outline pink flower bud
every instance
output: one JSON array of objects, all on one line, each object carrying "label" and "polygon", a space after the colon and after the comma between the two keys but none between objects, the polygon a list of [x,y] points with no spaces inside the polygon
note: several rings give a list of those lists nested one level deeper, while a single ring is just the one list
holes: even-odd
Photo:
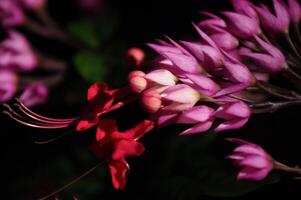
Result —
[{"label": "pink flower bud", "polygon": [[225,31],[222,32],[213,34],[210,35],[210,36],[212,40],[216,43],[216,45],[224,50],[232,50],[238,47],[239,43],[239,40],[231,34]]},{"label": "pink flower bud", "polygon": [[19,5],[14,1],[12,0],[4,0],[0,1],[0,24],[1,26],[6,28],[23,24],[25,21],[25,17],[23,12]]},{"label": "pink flower bud", "polygon": [[146,89],[147,85],[147,80],[145,78],[145,73],[141,71],[133,71],[128,75],[128,79],[131,90],[136,93],[140,93],[144,90]]},{"label": "pink flower bud", "polygon": [[209,17],[211,18],[203,20],[197,24],[202,29],[207,30],[205,31],[211,33],[211,32],[215,30],[213,29],[217,27],[222,28],[226,28],[226,24],[224,20],[221,18],[213,14],[206,12],[200,12],[204,15]]},{"label": "pink flower bud", "polygon": [[227,59],[228,60],[224,62],[224,66],[226,70],[225,73],[226,76],[234,82],[244,84],[246,87],[252,85],[255,81],[256,80],[249,69],[245,65],[241,63],[237,60],[231,56],[227,53],[223,51],[224,54]]},{"label": "pink flower bud", "polygon": [[207,70],[211,70],[218,67],[222,65],[223,61],[223,59],[220,53],[217,49],[213,47],[208,45],[204,45],[197,42],[188,42],[182,41],[183,45],[192,52],[192,53],[201,63]]},{"label": "pink flower bud", "polygon": [[258,17],[253,4],[247,0],[231,0],[233,6],[235,11],[241,14],[243,14],[255,19],[257,19],[257,17]]},{"label": "pink flower bud", "polygon": [[172,64],[178,68],[180,70],[184,72],[195,73],[200,73],[202,70],[200,65],[196,59],[192,56],[190,55],[171,53],[173,52],[165,52],[161,54],[173,63]]},{"label": "pink flower bud", "polygon": [[211,96],[218,92],[220,89],[219,85],[214,82],[213,80],[208,77],[204,75],[190,74],[186,74],[184,75],[188,78],[186,79],[181,79],[182,82],[196,89],[201,93],[204,95],[209,96]]},{"label": "pink flower bud", "polygon": [[271,157],[264,149],[257,145],[240,139],[230,138],[226,139],[231,142],[233,142],[239,144],[239,146],[235,148],[232,154],[227,157],[228,158],[233,160],[234,161],[234,165],[238,167],[240,171],[237,176],[238,181],[239,180],[248,180],[259,181],[265,179],[272,170],[273,168],[273,160]]},{"label": "pink flower bud", "polygon": [[285,57],[281,51],[278,48],[256,36],[255,38],[260,47],[262,48],[263,52],[241,52],[240,54],[241,56],[249,61],[253,62],[257,68],[265,72],[270,73],[276,73],[281,71],[287,67],[287,65]]},{"label": "pink flower bud", "polygon": [[162,45],[152,44],[146,44],[149,46],[158,53],[165,59],[160,59],[158,64],[162,66],[168,66],[170,71],[174,73],[180,73],[185,72],[194,73],[198,73],[202,72],[202,69],[199,63],[196,58],[192,56],[189,52],[180,45],[174,41],[170,39],[169,40],[173,43],[171,44],[165,42],[164,41]]},{"label": "pink flower bud", "polygon": [[264,5],[259,6],[261,7],[256,7],[256,10],[258,14],[260,21],[261,24],[266,31],[273,34],[284,33],[288,32],[290,21],[290,17],[284,4],[281,0],[273,0],[275,13],[270,12],[269,8]]},{"label": "pink flower bud", "polygon": [[248,16],[241,14],[233,12],[223,12],[223,13],[226,18],[225,22],[226,21],[228,29],[231,33],[243,39],[248,39],[256,35],[260,34],[261,30],[257,20]]},{"label": "pink flower bud", "polygon": [[214,109],[210,108],[211,107],[200,105],[202,106],[196,106],[190,109],[185,111],[178,117],[177,122],[177,123],[188,124],[195,124],[199,122],[204,122],[210,119],[210,118],[214,112]]},{"label": "pink flower bud", "polygon": [[35,68],[37,64],[37,59],[28,41],[24,36],[19,33],[15,31],[8,31],[9,37],[2,42],[0,44],[0,68],[7,68],[20,71],[30,71],[34,69],[32,68]]},{"label": "pink flower bud", "polygon": [[150,113],[154,113],[158,111],[161,107],[162,101],[161,102],[161,97],[159,93],[153,90],[149,90],[145,92],[144,92],[142,96],[141,102],[142,106],[146,111]]},{"label": "pink flower bud", "polygon": [[163,69],[157,69],[159,70],[155,70],[148,73],[145,77],[148,80],[158,84],[167,86],[171,86],[176,84],[177,79],[170,71]]},{"label": "pink flower bud", "polygon": [[178,84],[170,87],[164,91],[161,95],[164,100],[172,101],[174,102],[186,104],[194,104],[201,99],[201,94],[196,90],[189,86],[185,84]]},{"label": "pink flower bud", "polygon": [[239,129],[245,125],[248,121],[248,120],[251,115],[251,111],[248,105],[241,101],[236,101],[238,102],[234,102],[226,103],[218,108],[214,115],[217,119],[218,118],[226,120],[226,122],[222,123],[214,130],[218,132],[228,130],[232,130]]},{"label": "pink flower bud", "polygon": [[34,83],[34,84],[29,85],[24,91],[20,97],[21,102],[26,106],[29,107],[37,106],[38,105],[43,104],[47,101],[48,95],[48,90],[46,86],[42,84],[38,83]]},{"label": "pink flower bud", "polygon": [[16,74],[10,71],[6,70],[0,70],[0,103],[8,101],[13,98],[17,90],[17,78]]},{"label": "pink flower bud", "polygon": [[297,0],[288,0],[288,12],[290,16],[290,19],[294,22],[298,23],[301,19],[301,7],[299,3],[298,4]]},{"label": "pink flower bud", "polygon": [[125,60],[126,58],[126,64],[132,67],[138,68],[141,67],[142,64],[144,60],[145,56],[145,54],[143,50],[139,48],[133,47],[135,48],[130,48],[127,52],[126,56]]}]

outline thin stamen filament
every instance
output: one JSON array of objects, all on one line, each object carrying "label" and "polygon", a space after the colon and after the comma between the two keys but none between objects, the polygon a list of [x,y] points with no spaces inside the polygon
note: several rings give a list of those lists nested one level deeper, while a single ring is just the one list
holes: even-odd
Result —
[{"label": "thin stamen filament", "polygon": [[69,121],[73,121],[77,119],[78,118],[71,118],[61,119],[51,118],[43,116],[40,115],[32,111],[23,104],[20,100],[17,99],[15,100],[19,103],[14,105],[19,105],[21,107],[28,113],[30,113],[30,114],[35,116],[41,119],[44,119],[50,121],[59,122],[63,121],[64,122]]},{"label": "thin stamen filament", "polygon": [[101,164],[97,164],[97,165],[87,171],[67,184],[55,191],[47,195],[46,196],[39,199],[37,200],[45,200],[55,195],[69,187],[80,180],[81,179],[88,175],[98,168],[100,165]]}]

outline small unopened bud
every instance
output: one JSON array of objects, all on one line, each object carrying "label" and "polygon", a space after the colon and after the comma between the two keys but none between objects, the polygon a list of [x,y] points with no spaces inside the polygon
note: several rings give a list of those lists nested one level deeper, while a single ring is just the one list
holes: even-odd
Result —
[{"label": "small unopened bud", "polygon": [[146,89],[147,85],[147,80],[145,78],[145,73],[141,71],[133,71],[129,74],[128,78],[129,84],[132,91],[136,93],[140,93],[144,90]]},{"label": "small unopened bud", "polygon": [[149,90],[145,92],[144,91],[141,101],[142,106],[147,112],[152,113],[154,113],[158,111],[160,108],[162,103],[160,94],[157,92],[153,90]]},{"label": "small unopened bud", "polygon": [[133,47],[135,48],[130,48],[127,52],[126,56],[125,60],[126,58],[126,64],[130,66],[131,67],[137,68],[141,67],[142,62],[143,63],[145,56],[145,55],[144,51],[139,48],[137,48]]}]

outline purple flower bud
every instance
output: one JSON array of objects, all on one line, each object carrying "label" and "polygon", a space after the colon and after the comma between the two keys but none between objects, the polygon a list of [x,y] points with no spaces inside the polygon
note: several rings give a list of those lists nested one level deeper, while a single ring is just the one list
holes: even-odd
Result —
[{"label": "purple flower bud", "polygon": [[215,42],[217,46],[224,50],[229,51],[227,50],[232,50],[238,47],[239,43],[239,40],[231,34],[226,31],[223,31],[223,32],[212,34],[210,35],[211,39]]},{"label": "purple flower bud", "polygon": [[246,15],[252,18],[257,19],[257,17],[258,17],[253,4],[247,0],[231,0],[234,10],[239,13],[242,14]]},{"label": "purple flower bud", "polygon": [[214,109],[211,108],[207,106],[196,106],[192,108],[181,113],[177,120],[177,123],[186,124],[195,124],[200,122],[204,122],[210,119],[213,113],[214,113]]},{"label": "purple flower bud", "polygon": [[228,85],[215,94],[213,97],[223,98],[227,98],[224,96],[231,94],[239,92],[243,90],[247,87],[249,87],[245,84],[241,83],[236,83],[238,84],[234,84]]},{"label": "purple flower bud", "polygon": [[200,12],[204,15],[210,17],[209,19],[201,20],[203,21],[199,22],[198,26],[202,29],[206,30],[206,32],[210,32],[215,30],[212,30],[216,27],[222,28],[226,28],[226,24],[224,20],[221,18],[213,14],[206,12]]},{"label": "purple flower bud", "polygon": [[2,103],[8,101],[13,98],[17,90],[17,79],[16,74],[10,71],[6,70],[0,70],[0,102]]},{"label": "purple flower bud", "polygon": [[261,70],[268,73],[276,73],[281,71],[287,67],[287,65],[285,57],[281,51],[276,47],[271,44],[264,41],[260,38],[256,36],[255,38],[260,47],[262,48],[263,52],[241,52],[240,54],[242,57],[251,61]]},{"label": "purple flower bud", "polygon": [[6,28],[23,24],[25,21],[25,17],[23,12],[19,5],[14,1],[12,0],[4,0],[0,1],[0,24],[1,26]]},{"label": "purple flower bud", "polygon": [[32,10],[36,10],[40,9],[45,5],[47,0],[19,0],[20,3],[26,8]]},{"label": "purple flower bud", "polygon": [[290,17],[284,4],[281,0],[273,0],[274,5],[275,15],[271,12],[270,12],[269,8],[264,5],[262,5],[259,7],[255,7],[259,17],[261,24],[265,30],[269,33],[275,34],[282,33],[287,33],[289,28],[290,21]]},{"label": "purple flower bud", "polygon": [[158,111],[154,116],[153,114],[153,119],[156,119],[157,121],[157,125],[160,129],[161,128],[170,124],[176,123],[175,122],[178,116],[178,112],[174,111],[167,110],[169,111],[163,110]]},{"label": "purple flower bud", "polygon": [[186,130],[179,134],[182,135],[188,135],[200,133],[203,133],[207,131],[212,127],[213,123],[213,119],[203,122],[201,122],[190,128]]},{"label": "purple flower bud", "polygon": [[298,4],[297,0],[288,0],[288,12],[290,16],[290,18],[293,22],[298,23],[301,19],[301,7],[299,3]]},{"label": "purple flower bud", "polygon": [[202,71],[201,67],[197,60],[192,56],[182,54],[178,54],[169,52],[165,52],[161,54],[171,61],[176,67],[184,72],[193,73],[201,73]]},{"label": "purple flower bud", "polygon": [[29,107],[31,107],[43,104],[47,101],[48,97],[48,90],[46,86],[40,83],[34,83],[30,85],[23,91],[23,92],[20,97],[21,102],[26,106]]},{"label": "purple flower bud", "polygon": [[241,14],[233,12],[223,12],[223,13],[226,18],[225,22],[226,21],[228,29],[231,33],[243,39],[248,39],[256,35],[260,34],[261,30],[257,20],[248,16]]},{"label": "purple flower bud", "polygon": [[233,81],[233,82],[245,84],[246,87],[251,85],[254,83],[255,79],[254,77],[248,68],[237,60],[231,56],[227,53],[223,51],[223,53],[227,59],[224,63],[225,71],[226,69],[226,73],[225,75]]},{"label": "purple flower bud", "polygon": [[209,96],[211,96],[218,92],[220,89],[219,85],[213,81],[213,80],[208,77],[204,75],[192,74],[186,74],[184,75],[188,78],[186,79],[181,79],[182,82],[194,88],[204,95]]},{"label": "purple flower bud", "polygon": [[207,31],[211,32],[214,27],[219,27],[226,28],[226,24],[224,20],[222,19],[209,19],[201,21],[198,25],[199,27]]},{"label": "purple flower bud", "polygon": [[273,160],[271,157],[264,149],[257,145],[240,139],[230,138],[226,139],[231,142],[237,143],[240,145],[239,146],[235,148],[232,154],[227,157],[228,158],[233,160],[234,161],[234,165],[238,167],[240,171],[237,176],[238,181],[239,180],[250,180],[259,181],[265,179],[272,170],[273,168]]},{"label": "purple flower bud", "polygon": [[9,37],[2,42],[0,44],[0,68],[6,68],[21,71],[30,71],[34,69],[32,68],[35,68],[37,64],[37,59],[29,43],[25,37],[19,33],[15,31],[8,31]]},{"label": "purple flower bud", "polygon": [[219,49],[215,43],[205,32],[200,29],[197,25],[193,24],[194,27],[197,32],[201,38],[203,40],[200,42],[203,42],[201,43],[212,47],[218,51],[219,51]]},{"label": "purple flower bud", "polygon": [[215,130],[217,132],[228,130],[233,130],[238,129],[242,127],[246,124],[248,120],[251,115],[251,111],[248,105],[241,101],[236,101],[238,102],[234,102],[226,103],[218,108],[214,115],[216,118],[220,118],[226,120],[226,122],[224,122],[218,126]]},{"label": "purple flower bud", "polygon": [[240,47],[242,48],[235,49],[231,51],[228,51],[228,54],[232,57],[241,62],[242,62],[241,54],[244,53],[248,52],[248,53],[252,51],[250,49],[245,47]]},{"label": "purple flower bud", "polygon": [[176,47],[171,45],[164,45],[150,44],[146,44],[149,46],[158,53],[166,59],[168,59],[164,61],[165,65],[168,60],[172,63],[168,63],[167,65],[169,65],[168,68],[175,68],[170,70],[173,72],[175,71],[180,72],[198,73],[202,72],[202,69],[200,65],[196,59],[186,50],[178,44],[171,40]]},{"label": "purple flower bud", "polygon": [[222,65],[223,61],[223,58],[220,53],[217,49],[211,46],[207,45],[203,45],[199,43],[188,42],[182,41],[183,45],[188,49],[189,49],[194,56],[201,62],[202,66],[203,66],[208,70],[213,69],[211,68],[216,68]]}]

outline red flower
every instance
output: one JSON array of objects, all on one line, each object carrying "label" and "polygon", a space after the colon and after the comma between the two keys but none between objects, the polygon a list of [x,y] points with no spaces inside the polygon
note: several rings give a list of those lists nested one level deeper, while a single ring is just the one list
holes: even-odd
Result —
[{"label": "red flower", "polygon": [[119,132],[115,120],[106,119],[99,122],[96,135],[96,140],[92,144],[90,148],[97,158],[101,160],[107,160],[109,164],[109,168],[111,175],[113,184],[115,188],[119,190],[123,189],[127,182],[126,177],[126,173],[129,168],[125,158],[129,156],[137,156],[141,155],[144,151],[144,147],[142,143],[138,142],[138,139],[145,135],[149,131],[154,127],[154,123],[148,120],[144,120],[133,128],[124,132]]},{"label": "red flower", "polygon": [[77,125],[76,130],[79,131],[83,131],[92,127],[98,123],[98,117],[103,114],[107,112],[116,102],[117,101],[125,96],[128,92],[129,91],[125,88],[118,89],[112,90],[108,90],[108,87],[106,83],[93,83],[88,90],[87,95],[88,105],[85,110],[80,120]]}]

